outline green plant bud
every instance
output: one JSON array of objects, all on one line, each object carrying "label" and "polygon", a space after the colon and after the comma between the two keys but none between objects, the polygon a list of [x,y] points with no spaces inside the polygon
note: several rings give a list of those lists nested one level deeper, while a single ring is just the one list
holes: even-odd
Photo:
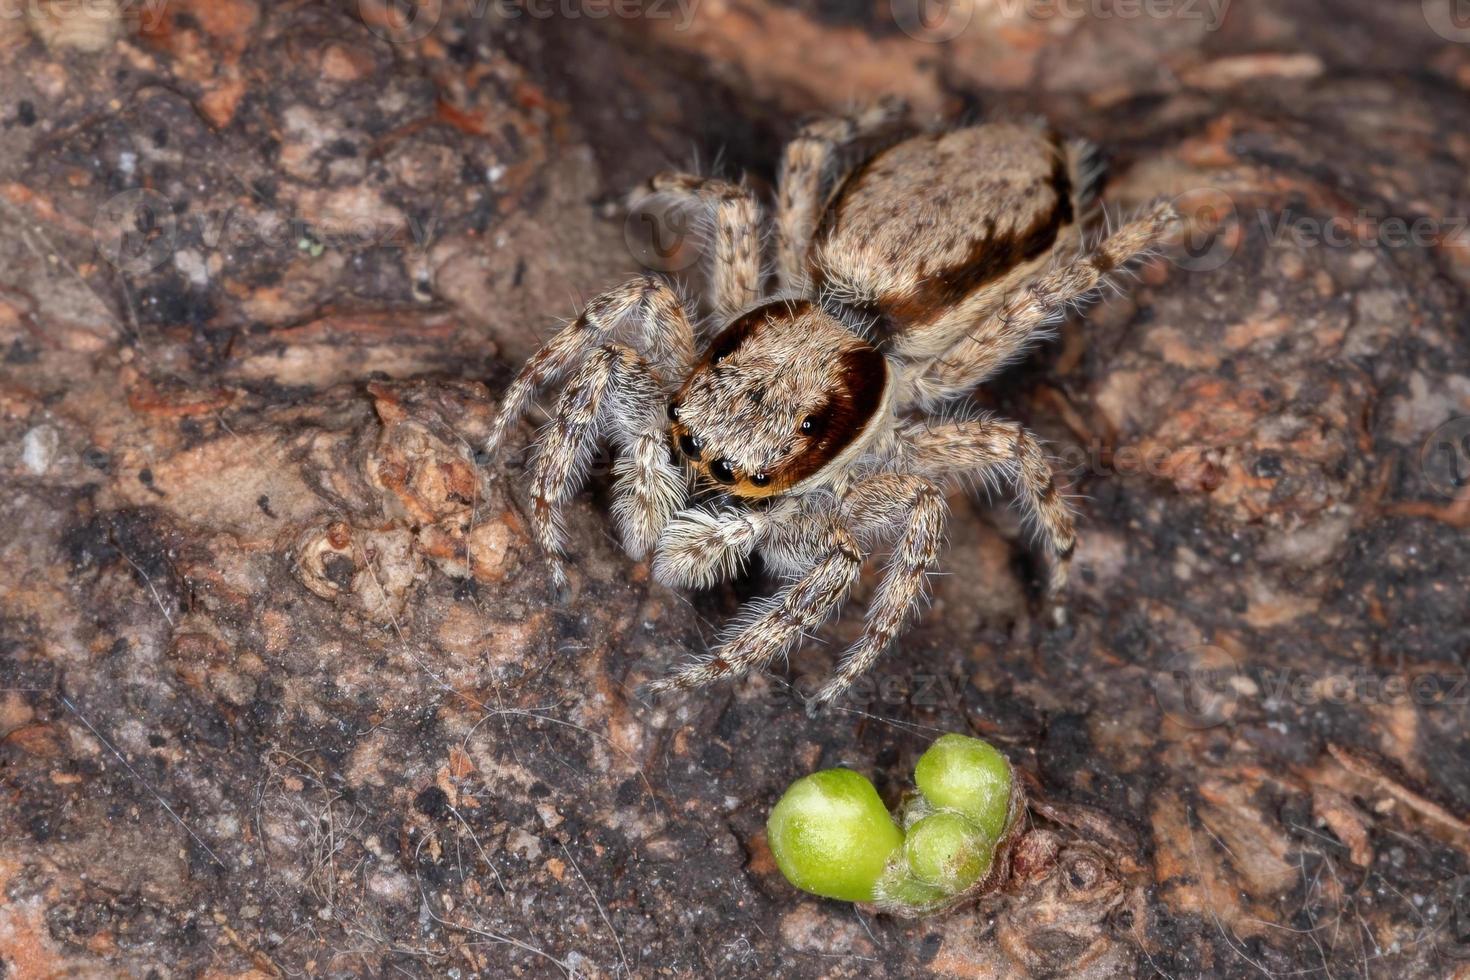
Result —
[{"label": "green plant bud", "polygon": [[874,888],[889,859],[902,843],[904,838],[869,780],[854,771],[839,768],[819,771],[794,782],[774,808],[767,822],[768,843],[783,875],[794,887],[821,896],[849,901],[870,902],[874,897]]},{"label": "green plant bud", "polygon": [[900,856],[891,865],[876,887],[875,894],[876,903],[881,910],[910,917],[922,915],[945,904],[952,896],[939,887],[919,881],[910,874],[905,860]]},{"label": "green plant bud", "polygon": [[968,819],[954,812],[939,812],[920,819],[909,828],[904,845],[904,857],[910,874],[921,882],[940,888],[948,896],[967,888],[989,871],[994,854],[995,840]]},{"label": "green plant bud", "polygon": [[1008,821],[1012,788],[1012,770],[1006,758],[986,741],[957,734],[946,734],[937,739],[918,761],[915,770],[915,782],[920,792],[934,808],[959,811],[988,835],[991,841],[997,841],[1003,836]]},{"label": "green plant bud", "polygon": [[905,834],[914,823],[936,811],[934,807],[920,794],[915,791],[907,791],[900,801],[896,816]]}]

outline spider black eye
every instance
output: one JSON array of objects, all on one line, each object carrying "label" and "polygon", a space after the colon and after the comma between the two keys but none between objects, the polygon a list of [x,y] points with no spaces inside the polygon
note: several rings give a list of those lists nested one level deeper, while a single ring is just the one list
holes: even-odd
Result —
[{"label": "spider black eye", "polygon": [[825,427],[825,420],[819,416],[814,415],[805,417],[800,425],[800,430],[803,435],[812,436],[816,436],[820,434]]},{"label": "spider black eye", "polygon": [[701,457],[701,444],[699,439],[687,433],[679,437],[679,447],[682,453],[688,458],[697,462]]},{"label": "spider black eye", "polygon": [[739,348],[746,338],[746,331],[737,328],[728,330],[717,339],[711,348],[709,354],[711,363],[718,364],[735,352]]},{"label": "spider black eye", "polygon": [[677,421],[679,412],[678,404],[674,402],[669,402],[667,409],[667,416],[670,421]]},{"label": "spider black eye", "polygon": [[713,462],[710,466],[710,472],[713,478],[719,482],[726,485],[733,484],[736,479],[733,469],[728,459],[721,458]]},{"label": "spider black eye", "polygon": [[758,487],[764,487],[770,483],[770,475],[765,473],[756,473],[751,475],[750,479],[752,484]]}]

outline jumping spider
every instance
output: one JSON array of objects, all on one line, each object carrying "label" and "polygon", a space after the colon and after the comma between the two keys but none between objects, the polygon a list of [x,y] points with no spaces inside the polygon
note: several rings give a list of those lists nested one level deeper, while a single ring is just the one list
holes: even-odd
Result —
[{"label": "jumping spider", "polygon": [[[702,588],[735,574],[754,552],[788,581],[772,598],[751,603],[711,654],[654,684],[655,690],[694,687],[766,666],[839,608],[874,549],[889,545],[892,556],[867,611],[866,627],[815,700],[830,700],[871,667],[921,598],[940,549],[947,517],[945,485],[962,479],[1007,476],[1054,556],[1051,588],[1062,586],[1075,541],[1073,517],[1037,441],[1017,423],[967,413],[954,406],[1122,270],[1158,248],[1175,215],[1160,203],[1089,245],[1082,231],[1097,175],[1086,145],[1063,142],[1040,125],[992,123],[894,140],[905,116],[901,105],[885,103],[848,117],[822,119],[805,126],[783,154],[775,221],[777,287],[763,275],[761,207],[746,187],[684,174],[658,175],[640,190],[712,216],[710,287],[717,328],[704,343],[671,285],[650,274],[600,295],[529,360],[507,390],[485,450],[493,454],[542,386],[568,378],[532,462],[532,524],[559,587],[565,584],[562,504],[580,487],[599,437],[615,447],[612,515],[633,558],[653,552],[653,574],[669,586]],[[716,491],[712,502],[685,508],[696,480]],[[886,148],[857,162],[858,149],[886,142]]]}]

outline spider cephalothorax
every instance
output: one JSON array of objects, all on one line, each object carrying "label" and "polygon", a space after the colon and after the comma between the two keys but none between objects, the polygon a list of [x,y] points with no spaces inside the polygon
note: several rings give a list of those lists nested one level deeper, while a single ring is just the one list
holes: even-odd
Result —
[{"label": "spider cephalothorax", "polygon": [[779,300],[753,308],[723,329],[670,404],[674,443],[696,471],[740,498],[769,497],[801,489],[860,453],[882,426],[893,387],[884,356],[810,300]]},{"label": "spider cephalothorax", "polygon": [[[486,449],[493,453],[543,385],[566,380],[532,463],[532,525],[560,584],[566,573],[560,506],[579,487],[599,438],[615,447],[613,515],[634,558],[653,552],[654,575],[667,584],[702,587],[735,573],[756,552],[789,582],[738,620],[714,654],[681,668],[659,687],[690,687],[765,666],[840,607],[869,554],[887,545],[890,562],[868,609],[865,629],[817,700],[831,699],[873,664],[921,597],[942,541],[947,487],[968,477],[1007,477],[1055,557],[1051,587],[1061,587],[1075,540],[1072,516],[1036,440],[1016,423],[954,411],[954,406],[1121,270],[1158,247],[1174,217],[1169,205],[1157,205],[1088,247],[1082,229],[1096,176],[1084,145],[1064,143],[1040,126],[997,123],[892,140],[904,114],[887,102],[857,115],[811,123],[786,148],[774,221],[777,252],[773,278],[765,273],[760,205],[745,187],[687,175],[660,175],[642,190],[712,214],[711,332],[702,345],[684,305],[667,282],[647,275],[596,298],[526,364],[506,393]],[[695,480],[719,492],[711,501],[688,507]],[[854,166],[843,165],[865,146],[887,143]]]}]

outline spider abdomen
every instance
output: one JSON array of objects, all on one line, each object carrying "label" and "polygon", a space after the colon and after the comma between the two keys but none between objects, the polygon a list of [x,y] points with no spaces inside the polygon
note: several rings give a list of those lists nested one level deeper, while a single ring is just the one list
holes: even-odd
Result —
[{"label": "spider abdomen", "polygon": [[912,138],[887,149],[856,170],[837,190],[818,230],[811,257],[813,282],[826,296],[873,319],[879,336],[895,339],[936,325],[972,297],[981,308],[988,293],[998,297],[1063,246],[1076,242],[1075,169],[1069,149],[1043,128],[1017,124],[992,124]]}]

